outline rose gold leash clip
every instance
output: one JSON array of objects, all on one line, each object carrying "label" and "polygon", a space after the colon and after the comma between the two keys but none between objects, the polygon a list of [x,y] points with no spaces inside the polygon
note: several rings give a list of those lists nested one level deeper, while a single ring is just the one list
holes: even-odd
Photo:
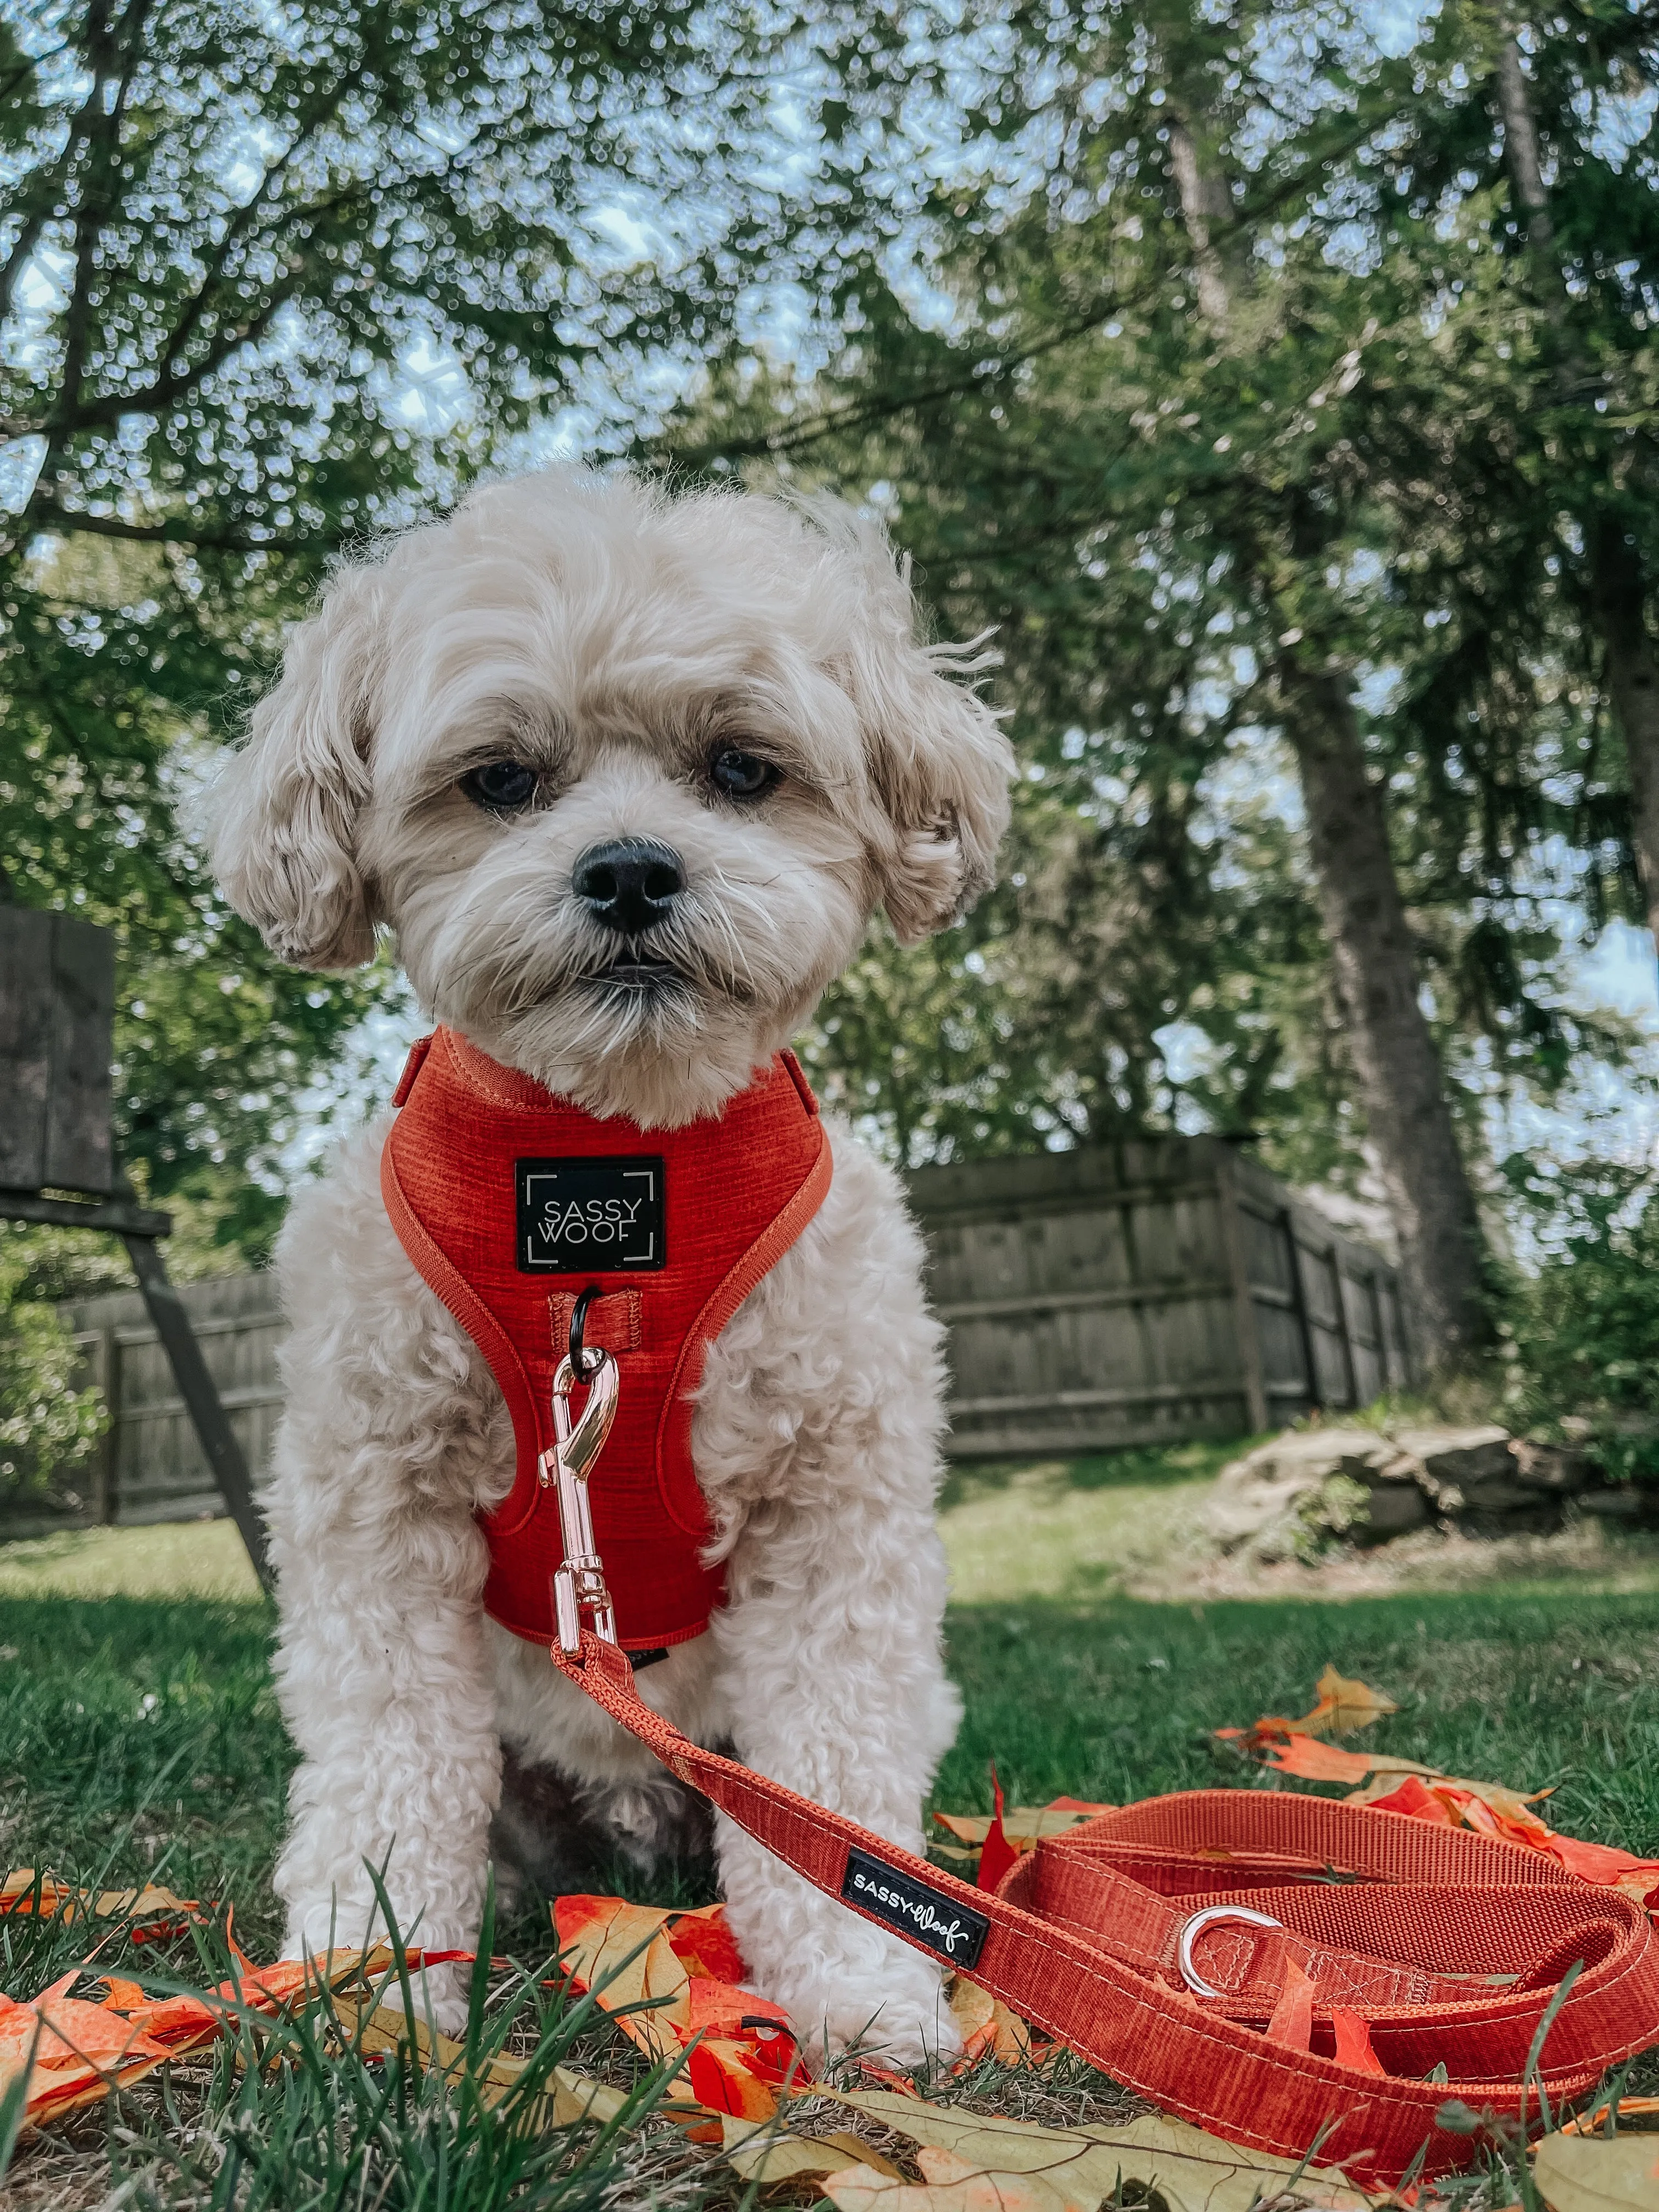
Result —
[{"label": "rose gold leash clip", "polygon": [[[553,1449],[542,1454],[538,1474],[544,1487],[556,1484],[563,1560],[553,1577],[556,1628],[561,1650],[573,1656],[580,1650],[582,1614],[588,1613],[595,1635],[611,1644],[617,1642],[614,1610],[594,1540],[588,1493],[588,1473],[606,1440],[615,1417],[618,1392],[617,1362],[605,1352],[597,1347],[582,1354],[581,1373],[569,1357],[562,1361],[552,1384],[551,1406],[556,1440]],[[579,1419],[572,1425],[569,1395],[579,1380],[587,1386],[588,1398]]]}]

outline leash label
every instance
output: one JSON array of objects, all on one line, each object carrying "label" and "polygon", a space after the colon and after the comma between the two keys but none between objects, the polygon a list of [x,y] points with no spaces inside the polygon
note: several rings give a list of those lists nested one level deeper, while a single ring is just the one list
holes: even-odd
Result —
[{"label": "leash label", "polygon": [[855,1848],[850,1850],[841,1894],[843,1899],[927,1948],[955,1966],[970,1969],[976,1964],[990,1925],[988,1917]]},{"label": "leash label", "polygon": [[603,1158],[520,1159],[515,1163],[517,1203],[517,1267],[520,1273],[591,1273],[610,1270],[659,1270],[666,1265],[665,1161],[660,1155]]}]

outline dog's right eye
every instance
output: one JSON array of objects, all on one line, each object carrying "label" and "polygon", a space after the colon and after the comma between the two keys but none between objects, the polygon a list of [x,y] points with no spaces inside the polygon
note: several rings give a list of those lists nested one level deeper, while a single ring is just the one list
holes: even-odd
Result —
[{"label": "dog's right eye", "polygon": [[521,811],[534,798],[538,785],[536,771],[521,762],[504,760],[489,763],[472,770],[460,779],[459,788],[474,804],[499,813]]}]

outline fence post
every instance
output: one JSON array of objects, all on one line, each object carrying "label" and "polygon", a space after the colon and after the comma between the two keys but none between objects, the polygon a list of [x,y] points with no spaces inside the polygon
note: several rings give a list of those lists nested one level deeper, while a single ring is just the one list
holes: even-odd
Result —
[{"label": "fence post", "polygon": [[1217,1158],[1217,1186],[1224,1243],[1233,1289],[1237,1329],[1249,1420],[1254,1433],[1266,1432],[1270,1421],[1257,1310],[1251,1291],[1233,1156],[1228,1149],[1218,1149]]},{"label": "fence post", "polygon": [[91,1378],[103,1396],[108,1423],[94,1449],[92,1461],[92,1519],[100,1525],[113,1525],[118,1510],[118,1437],[121,1350],[116,1327],[106,1323],[91,1337],[88,1349]]},{"label": "fence post", "polygon": [[1323,1406],[1301,1262],[1301,1253],[1293,1208],[1287,1205],[1281,1209],[1280,1222],[1287,1238],[1291,1294],[1304,1354],[1310,1413],[1322,1413]]}]

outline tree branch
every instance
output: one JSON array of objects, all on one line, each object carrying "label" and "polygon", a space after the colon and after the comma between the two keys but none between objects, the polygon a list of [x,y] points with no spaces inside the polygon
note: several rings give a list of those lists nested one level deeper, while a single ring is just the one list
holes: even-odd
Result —
[{"label": "tree branch", "polygon": [[[900,393],[885,394],[823,410],[800,423],[757,434],[686,448],[646,447],[644,455],[672,466],[698,467],[719,459],[767,458],[795,453],[848,430],[855,430],[943,400],[968,395],[1004,378],[1016,369],[1090,335],[1117,314],[1132,310],[1157,292],[1165,280],[1161,271],[1127,294],[1114,293],[1085,314],[1014,351],[985,356],[972,370]],[[1218,224],[1208,242],[1212,251],[1276,210],[1305,186],[1308,179],[1298,172],[1244,210],[1229,204],[1225,221]],[[1355,151],[1393,118],[1368,120],[1327,159]]]},{"label": "tree branch", "polygon": [[30,527],[92,534],[130,542],[179,545],[184,548],[240,552],[325,553],[343,541],[343,533],[321,532],[303,538],[254,536],[251,532],[222,526],[197,526],[175,517],[153,524],[131,523],[119,517],[96,515],[42,501],[30,519]]}]

